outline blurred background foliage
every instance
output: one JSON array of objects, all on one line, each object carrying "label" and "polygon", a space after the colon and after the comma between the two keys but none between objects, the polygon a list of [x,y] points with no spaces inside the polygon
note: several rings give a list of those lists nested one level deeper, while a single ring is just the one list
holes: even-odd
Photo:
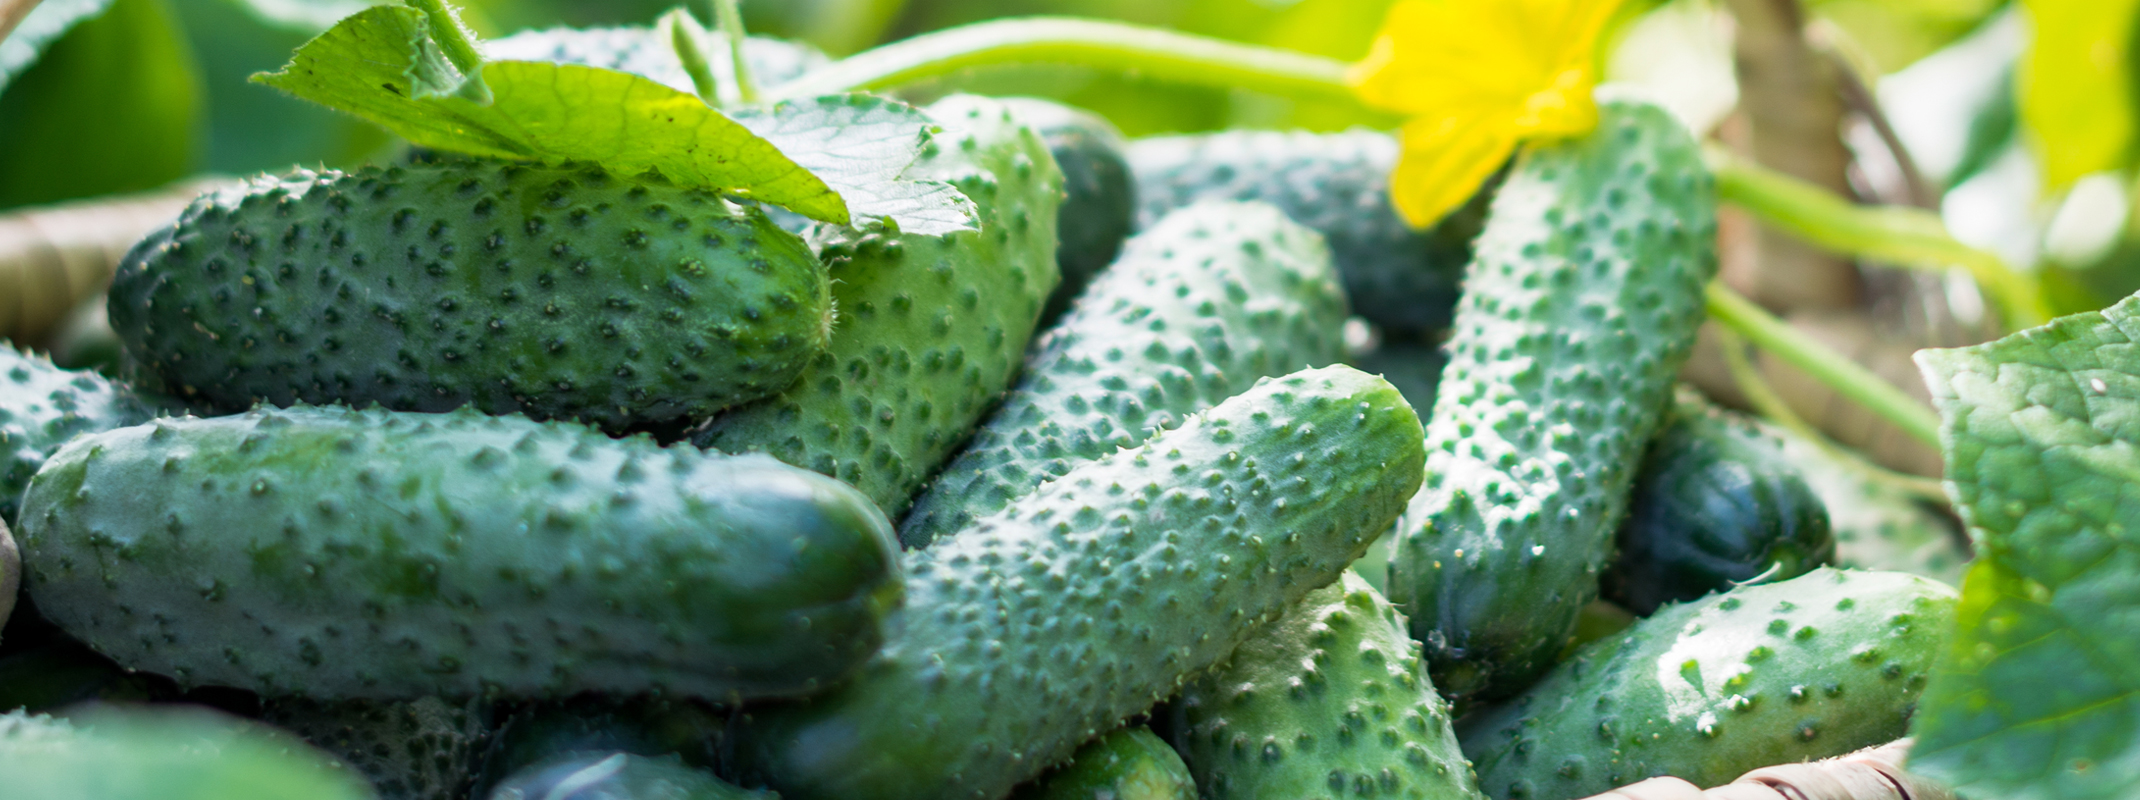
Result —
[{"label": "blurred background foliage", "polygon": [[[2140,289],[2140,226],[2133,225],[2140,56],[2140,0],[1803,0],[1817,35],[1843,54],[1877,96],[1957,236],[2034,269],[2064,311],[2096,307]],[[200,172],[235,174],[306,164],[345,165],[391,152],[395,143],[377,129],[245,82],[247,74],[279,67],[298,43],[365,3],[360,0],[47,0],[0,50],[0,208],[144,189]],[[1353,60],[1365,52],[1390,0],[744,0],[753,31],[807,40],[838,56],[901,37],[994,17],[1047,14],[1106,17]],[[1338,128],[1390,124],[1356,108],[1305,104],[1256,93],[1185,88],[1067,66],[1033,65],[980,71],[912,91],[919,98],[955,89],[1050,96],[1103,112],[1131,135],[1238,127]],[[1605,68],[1610,77],[1658,97],[1704,131],[1726,120],[1737,101],[1727,0],[1630,0]],[[645,24],[676,0],[468,0],[469,22],[487,37],[552,25]],[[1843,140],[1862,152],[1866,137],[1845,130]]]}]

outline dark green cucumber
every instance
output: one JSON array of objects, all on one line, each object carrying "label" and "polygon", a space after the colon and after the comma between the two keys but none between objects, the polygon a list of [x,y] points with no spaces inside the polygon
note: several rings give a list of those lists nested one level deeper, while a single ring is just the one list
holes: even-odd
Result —
[{"label": "dark green cucumber", "polygon": [[138,424],[152,417],[151,406],[122,384],[91,371],[61,370],[42,357],[26,354],[0,341],[0,523],[15,523],[22,494],[33,476],[52,453],[74,436]]},{"label": "dark green cucumber", "polygon": [[1600,126],[1588,136],[1525,151],[1498,192],[1471,266],[1429,426],[1427,479],[1399,527],[1391,561],[1390,596],[1407,614],[1441,691],[1455,699],[1486,699],[1519,690],[1550,666],[1572,633],[1581,609],[1596,597],[1639,464],[1669,405],[1676,375],[1705,316],[1702,290],[1715,271],[1714,190],[1696,141],[1670,114],[1654,106],[1616,101],[1602,104]]},{"label": "dark green cucumber", "polygon": [[1500,707],[1466,717],[1458,732],[1488,794],[1496,798],[1538,800],[1587,797],[1651,776],[1672,775],[1709,788],[1759,767],[1835,756],[1902,737],[1928,671],[1953,621],[1956,593],[1943,584],[1903,573],[1843,571],[1823,568],[1789,581],[1743,587],[1694,602],[1670,605],[1617,635],[1593,642],[1525,693]]},{"label": "dark green cucumber", "polygon": [[171,675],[185,685],[211,684],[325,699],[667,691],[718,698],[810,692],[845,676],[878,646],[880,624],[901,590],[890,526],[864,497],[835,481],[758,456],[729,457],[634,438],[618,441],[584,426],[460,412],[442,415],[307,406],[212,419],[166,419],[77,439],[50,460],[26,493],[21,540],[29,595],[54,623],[127,667]]},{"label": "dark green cucumber", "polygon": [[1326,237],[1355,311],[1369,320],[1394,330],[1423,331],[1447,327],[1459,293],[1459,279],[1481,225],[1490,188],[1428,232],[1414,231],[1397,215],[1389,199],[1388,178],[1400,154],[1396,139],[1385,133],[1359,129],[1338,133],[1245,131],[1140,139],[1129,144],[1127,157],[1138,196],[1140,227],[1150,227],[1169,211],[1201,200],[1222,199],[1266,201]]},{"label": "dark green cucumber", "polygon": [[1431,683],[1401,613],[1361,578],[1347,571],[1339,580],[1310,594],[1234,652],[1225,665],[1191,682],[1172,705],[1174,740],[1207,800],[1300,800],[1369,797],[1451,800],[1480,797],[1451,727],[1450,707]]},{"label": "dark green cucumber", "polygon": [[1871,479],[1861,466],[1843,461],[1818,444],[1783,430],[1770,430],[1783,444],[1782,453],[1797,466],[1826,509],[1836,543],[1836,564],[1841,567],[1909,572],[1959,586],[1973,554],[1956,520],[1942,507],[1927,503],[1923,497],[1890,484]]},{"label": "dark green cucumber", "polygon": [[1602,578],[1602,596],[1639,615],[1648,615],[1665,603],[1689,600],[1760,577],[1770,581],[1792,578],[1834,561],[1836,545],[1825,507],[1806,482],[1797,465],[1784,457],[1781,442],[1739,415],[1719,409],[1690,391],[1682,390],[1662,431],[1651,444],[1633,488],[1627,515],[1617,535],[1618,553]]},{"label": "dark green cucumber", "polygon": [[1011,97],[1002,99],[1021,120],[1041,136],[1064,175],[1064,199],[1058,213],[1059,242],[1056,254],[1061,281],[1051,296],[1043,316],[1043,325],[1059,316],[1095,276],[1113,262],[1134,227],[1137,197],[1124,153],[1127,145],[1118,129],[1095,113],[1036,98]]},{"label": "dark green cucumber", "polygon": [[706,771],[689,767],[672,758],[653,758],[621,752],[569,754],[535,765],[514,774],[487,795],[488,800],[778,800],[778,795],[745,789],[726,782]]},{"label": "dark green cucumber", "polygon": [[1198,800],[1197,788],[1179,753],[1141,724],[1115,730],[1083,745],[1069,758],[1032,781],[1021,785],[1011,795],[1012,800]]},{"label": "dark green cucumber", "polygon": [[[694,85],[667,36],[651,25],[584,28],[565,27],[524,31],[479,43],[486,58],[494,60],[521,60],[583,65],[637,74],[686,93],[695,93]],[[752,79],[763,86],[776,86],[830,61],[823,53],[807,43],[753,35],[745,40],[743,51]],[[724,49],[707,63],[717,82],[732,80],[733,65]]]},{"label": "dark green cucumber", "polygon": [[452,700],[428,697],[405,701],[358,700],[322,701],[282,697],[263,702],[261,720],[295,734],[343,762],[371,783],[380,800],[460,800],[468,796],[493,730],[492,704],[476,699]]},{"label": "dark green cucumber", "polygon": [[592,169],[444,158],[429,163],[265,177],[199,198],[171,226],[151,235],[130,252],[114,277],[108,315],[139,367],[167,392],[231,412],[266,403],[378,403],[397,410],[442,411],[469,404],[488,413],[586,421],[613,431],[706,414],[786,388],[824,347],[831,313],[828,279],[807,244],[754,209],[738,207],[711,193],[677,188],[655,177],[620,178]]},{"label": "dark green cucumber", "polygon": [[938,546],[906,553],[910,595],[883,649],[848,683],[802,702],[746,708],[739,716],[735,750],[745,779],[764,782],[790,800],[994,799],[1178,689],[1188,677],[1223,659],[1237,644],[1315,587],[1331,582],[1398,513],[1418,482],[1423,462],[1416,416],[1387,383],[1341,365],[1268,380],[1140,446],[1087,463]]},{"label": "dark green cucumber", "polygon": [[367,800],[375,797],[359,778],[288,735],[218,713],[196,708],[101,706],[59,720],[16,712],[0,715],[0,795],[31,800]]},{"label": "dark green cucumber", "polygon": [[859,489],[895,520],[906,509],[916,491],[964,441],[1014,378],[1044,302],[1057,282],[1055,219],[1061,199],[1061,176],[1044,144],[997,100],[955,95],[926,109],[946,130],[933,138],[906,176],[950,182],[978,205],[980,229],[937,236],[820,228],[832,240],[821,250],[832,271],[838,315],[830,346],[791,388],[773,397],[721,414],[693,442],[728,453],[765,452],[794,465],[836,477]]},{"label": "dark green cucumber", "polygon": [[1079,298],[1071,313],[1039,339],[1019,384],[901,522],[901,542],[913,548],[950,536],[1077,466],[1138,444],[1268,377],[1337,361],[1347,309],[1320,238],[1263,203],[1213,202],[1179,210],[1129,243],[1128,251]]}]

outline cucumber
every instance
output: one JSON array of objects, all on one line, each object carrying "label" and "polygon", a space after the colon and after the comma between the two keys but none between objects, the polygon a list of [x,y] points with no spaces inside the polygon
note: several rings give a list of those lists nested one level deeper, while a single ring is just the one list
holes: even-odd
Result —
[{"label": "cucumber", "polygon": [[1057,214],[1059,239],[1056,255],[1061,281],[1052,294],[1041,318],[1044,325],[1060,316],[1093,278],[1114,261],[1135,223],[1136,195],[1124,155],[1126,143],[1118,129],[1095,113],[1036,98],[1012,97],[1002,99],[1021,120],[1039,134],[1064,175],[1064,198]]},{"label": "cucumber", "polygon": [[1619,551],[1602,579],[1602,596],[1639,615],[1649,615],[1664,603],[1690,600],[1760,577],[1775,581],[1792,578],[1834,561],[1836,546],[1825,507],[1806,482],[1797,465],[1784,457],[1780,441],[1737,414],[1718,409],[1691,391],[1682,391],[1663,430],[1651,444],[1635,483],[1626,518],[1617,535]]},{"label": "cucumber", "polygon": [[1402,615],[1364,580],[1348,571],[1335,582],[1312,593],[1236,650],[1226,664],[1191,682],[1171,706],[1175,743],[1207,800],[1264,800],[1363,797],[1456,800],[1481,797],[1451,727],[1450,707],[1430,683]]},{"label": "cucumber", "polygon": [[620,752],[570,754],[530,767],[511,776],[488,795],[489,800],[778,800],[778,795],[744,789],[721,780],[709,772],[686,766],[672,758],[652,758]]},{"label": "cucumber", "polygon": [[153,416],[151,406],[124,385],[92,371],[71,371],[58,368],[42,357],[24,353],[0,341],[0,524],[17,522],[21,496],[33,476],[54,451],[76,435],[138,424]]},{"label": "cucumber", "polygon": [[307,406],[212,419],[167,419],[78,439],[53,456],[26,493],[21,541],[29,593],[52,622],[125,666],[173,676],[183,685],[209,684],[323,699],[559,695],[582,691],[667,691],[722,699],[814,691],[843,677],[878,647],[881,622],[900,595],[900,572],[890,526],[865,498],[834,481],[763,458],[708,455],[687,447],[660,448],[644,437],[618,441],[584,426],[460,412],[442,415]]},{"label": "cucumber", "polygon": [[1539,800],[1586,797],[1653,776],[1672,775],[1704,787],[1720,785],[1758,767],[1836,756],[1900,737],[1954,617],[1956,594],[1949,586],[1903,573],[1820,569],[1789,581],[1743,587],[1694,602],[1670,605],[1615,636],[1591,643],[1521,696],[1500,707],[1467,717],[1457,731],[1487,793],[1496,798]]},{"label": "cucumber", "polygon": [[731,453],[766,452],[788,463],[838,478],[862,491],[892,519],[901,516],[917,490],[966,439],[1014,377],[1042,306],[1057,282],[1055,219],[1061,199],[1061,174],[1039,138],[1014,120],[1007,106],[985,98],[954,95],[926,109],[947,129],[934,137],[906,176],[952,183],[977,204],[980,229],[935,236],[821,227],[822,255],[830,265],[839,315],[829,347],[787,391],[718,416],[692,440],[700,446]]},{"label": "cucumber", "polygon": [[832,308],[826,274],[805,241],[774,226],[761,211],[732,204],[712,193],[678,188],[656,177],[620,178],[592,168],[452,158],[417,164],[258,177],[239,187],[206,194],[128,253],[113,279],[109,317],[148,385],[228,413],[265,403],[375,403],[404,411],[443,411],[470,404],[487,413],[585,421],[612,431],[705,415],[786,388],[825,346]]},{"label": "cucumber", "polygon": [[1119,261],[1101,274],[1068,315],[1037,342],[1019,385],[919,499],[900,525],[902,543],[915,548],[954,534],[1079,465],[1134,446],[1270,376],[1335,362],[1341,353],[1346,304],[1319,238],[1265,204],[1216,202],[1183,208],[1136,238]]},{"label": "cucumber", "polygon": [[1115,730],[1080,747],[1069,759],[1051,768],[1039,778],[1022,785],[1011,794],[1011,800],[1197,800],[1197,789],[1182,758],[1165,742],[1141,724]]},{"label": "cucumber", "polygon": [[1258,627],[1317,586],[1333,580],[1395,516],[1418,483],[1423,463],[1417,419],[1389,384],[1340,365],[1268,380],[1134,449],[1082,465],[941,545],[906,554],[911,594],[884,647],[851,682],[807,700],[745,708],[737,717],[736,754],[745,780],[765,783],[790,800],[900,798],[993,800],[1178,689],[1188,677],[1219,661]]},{"label": "cucumber", "polygon": [[643,696],[627,698],[587,695],[560,701],[541,701],[525,705],[507,716],[483,761],[483,776],[473,797],[487,797],[495,786],[514,773],[549,759],[571,754],[622,752],[652,758],[676,756],[687,766],[710,769],[716,765],[724,742],[725,715],[699,702],[678,698]]},{"label": "cucumber", "polygon": [[1828,513],[1836,544],[1836,564],[1841,567],[1903,571],[1924,576],[1959,586],[1972,555],[1968,542],[1952,515],[1901,489],[1869,480],[1861,467],[1841,461],[1818,444],[1784,431],[1773,431],[1783,442],[1783,456],[1796,464]]},{"label": "cucumber", "polygon": [[[668,38],[651,25],[584,28],[564,27],[522,31],[508,36],[482,41],[479,45],[486,59],[535,61],[590,66],[637,74],[686,93],[695,93],[695,87]],[[776,86],[830,62],[826,55],[807,43],[753,35],[745,40],[743,49],[746,65],[753,80],[763,86]],[[722,50],[706,64],[718,82],[733,79],[733,65],[722,41]]]},{"label": "cucumber", "polygon": [[1397,215],[1389,199],[1388,179],[1400,153],[1396,138],[1381,132],[1359,129],[1336,133],[1237,131],[1140,139],[1130,143],[1127,158],[1138,196],[1140,228],[1151,226],[1170,211],[1203,200],[1262,200],[1325,236],[1356,313],[1392,330],[1419,332],[1448,327],[1459,292],[1459,279],[1481,225],[1490,187],[1428,232],[1415,231]]},{"label": "cucumber", "polygon": [[1349,363],[1365,372],[1380,375],[1397,387],[1411,405],[1424,414],[1431,412],[1442,373],[1448,361],[1442,347],[1434,343],[1400,338],[1386,338],[1369,351],[1348,359]]},{"label": "cucumber", "polygon": [[15,712],[0,715],[0,771],[8,797],[29,800],[364,800],[375,797],[356,776],[290,736],[204,709],[104,707],[73,714],[67,721]]},{"label": "cucumber", "polygon": [[1424,647],[1436,687],[1462,704],[1518,691],[1551,665],[1572,634],[1581,609],[1596,597],[1637,468],[1667,409],[1677,373],[1705,316],[1702,290],[1715,271],[1715,195],[1696,141],[1667,111],[1646,104],[1607,101],[1597,130],[1584,137],[1525,151],[1499,190],[1471,267],[1429,425],[1427,480],[1397,529],[1388,590]]},{"label": "cucumber", "polygon": [[381,800],[460,800],[467,797],[493,730],[491,704],[476,699],[454,700],[425,697],[407,701],[352,700],[318,701],[299,698],[276,698],[263,703],[261,720],[295,734],[338,759],[370,782]]}]

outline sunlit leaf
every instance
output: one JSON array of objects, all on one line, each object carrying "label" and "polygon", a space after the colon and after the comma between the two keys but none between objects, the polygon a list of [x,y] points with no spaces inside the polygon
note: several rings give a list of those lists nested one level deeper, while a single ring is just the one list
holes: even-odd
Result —
[{"label": "sunlit leaf", "polygon": [[0,41],[0,89],[4,89],[13,77],[19,74],[37,60],[44,49],[77,24],[100,14],[111,4],[111,0],[45,0],[24,17],[15,30]]},{"label": "sunlit leaf", "polygon": [[72,28],[0,94],[0,208],[153,188],[189,174],[195,166],[202,107],[200,83],[192,53],[177,26],[169,0],[115,0],[105,12]]},{"label": "sunlit leaf", "polygon": [[2120,168],[2130,160],[2136,127],[2129,67],[2138,0],[2025,0],[2033,31],[2033,41],[2019,73],[2019,115],[2033,137],[2034,149],[2042,164],[2046,185],[2056,191],[2087,174]]}]

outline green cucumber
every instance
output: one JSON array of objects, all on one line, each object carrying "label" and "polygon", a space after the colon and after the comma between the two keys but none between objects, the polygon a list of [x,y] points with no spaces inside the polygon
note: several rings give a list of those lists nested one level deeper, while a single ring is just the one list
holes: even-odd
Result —
[{"label": "green cucumber", "polygon": [[1941,583],[1902,573],[1820,569],[1786,582],[1748,586],[1688,603],[1670,605],[1619,634],[1589,644],[1528,691],[1504,705],[1466,717],[1458,733],[1488,795],[1505,800],[1583,798],[1653,776],[1672,775],[1704,787],[1720,785],[1758,767],[1836,756],[1900,737],[1953,619],[1957,593]]},{"label": "green cucumber", "polygon": [[1268,377],[1336,362],[1341,352],[1346,305],[1319,237],[1262,203],[1212,202],[1177,211],[1133,240],[1119,261],[1102,273],[1061,322],[1043,335],[1028,358],[1023,379],[955,460],[946,466],[900,524],[902,543],[917,548],[954,534],[1079,465],[1138,444]]},{"label": "green cucumber", "polygon": [[1135,223],[1136,195],[1124,153],[1127,145],[1118,129],[1098,114],[1037,98],[1011,97],[1002,101],[1043,139],[1064,175],[1064,198],[1057,214],[1059,242],[1056,254],[1061,281],[1052,294],[1042,318],[1044,324],[1060,316],[1093,278],[1114,261]]},{"label": "green cucumber", "polygon": [[1459,279],[1481,225],[1490,188],[1429,231],[1414,231],[1396,213],[1389,199],[1388,178],[1400,153],[1396,140],[1386,133],[1359,129],[1338,133],[1238,131],[1141,139],[1131,143],[1126,154],[1138,196],[1140,227],[1148,227],[1172,210],[1202,200],[1262,200],[1325,236],[1355,312],[1394,331],[1428,331],[1447,327],[1459,293]]},{"label": "green cucumber", "polygon": [[1331,582],[1394,518],[1419,481],[1423,462],[1417,418],[1387,383],[1341,365],[1270,379],[1132,450],[1087,463],[936,547],[906,553],[910,596],[882,650],[850,681],[824,694],[793,703],[747,707],[739,716],[735,750],[744,778],[769,785],[790,800],[955,799],[993,800],[1170,694],[1313,588]]},{"label": "green cucumber", "polygon": [[138,424],[153,416],[151,406],[122,384],[92,371],[65,371],[41,357],[24,353],[0,341],[0,524],[17,522],[21,496],[28,483],[50,455],[74,436]]},{"label": "green cucumber", "polygon": [[350,172],[301,170],[205,195],[129,252],[114,278],[108,308],[111,322],[150,385],[228,413],[265,403],[377,403],[400,411],[442,411],[470,404],[487,413],[581,420],[613,431],[706,415],[786,388],[824,348],[831,314],[828,278],[805,241],[774,226],[764,213],[653,177],[619,178],[596,169],[455,158]]},{"label": "green cucumber", "polygon": [[1588,136],[1526,150],[1500,188],[1471,266],[1428,430],[1427,480],[1399,525],[1391,561],[1390,596],[1408,616],[1440,690],[1457,700],[1488,699],[1518,690],[1549,668],[1572,634],[1581,609],[1596,597],[1641,459],[1666,413],[1678,371],[1704,318],[1703,289],[1716,270],[1713,184],[1694,138],[1666,111],[1644,103],[1603,102],[1599,127]]},{"label": "green cucumber", "polygon": [[859,489],[895,520],[906,509],[914,493],[964,441],[1013,379],[1043,304],[1057,282],[1055,214],[1061,201],[1061,175],[1040,138],[1014,120],[1007,106],[985,98],[954,95],[926,109],[947,130],[935,136],[906,176],[945,181],[958,187],[979,209],[979,229],[938,236],[820,228],[839,315],[828,351],[819,356],[794,385],[773,397],[723,413],[693,439],[697,445],[730,453],[766,452],[788,463],[835,477]]},{"label": "green cucumber", "polygon": [[333,756],[370,781],[381,800],[460,800],[468,796],[482,754],[486,751],[493,728],[491,704],[478,700],[445,700],[434,696],[404,701],[356,700],[320,701],[297,698],[274,698],[263,702],[261,720],[296,735]]},{"label": "green cucumber", "polygon": [[1120,728],[1082,746],[1071,757],[1034,780],[1022,785],[1011,794],[1011,800],[1198,800],[1197,788],[1179,753],[1141,724]]},{"label": "green cucumber", "polygon": [[527,768],[512,775],[486,796],[491,800],[778,800],[777,794],[747,790],[724,781],[709,772],[684,765],[673,758],[653,758],[621,752],[568,754]]},{"label": "green cucumber", "polygon": [[1900,488],[1869,479],[1862,465],[1845,462],[1820,444],[1783,430],[1771,431],[1783,441],[1782,454],[1796,465],[1827,511],[1836,543],[1835,563],[1841,567],[1909,572],[1959,586],[1972,556],[1970,545],[1950,512]]},{"label": "green cucumber", "polygon": [[584,695],[565,700],[541,701],[524,705],[505,718],[482,762],[484,773],[473,796],[489,796],[491,788],[512,774],[541,762],[567,754],[620,752],[649,757],[677,756],[687,766],[711,769],[718,763],[727,717],[703,703],[682,698],[643,696],[625,698],[597,695]]},{"label": "green cucumber", "polygon": [[1347,359],[1349,363],[1365,372],[1380,375],[1397,387],[1411,405],[1424,414],[1431,412],[1442,373],[1449,359],[1439,344],[1399,338],[1385,338],[1370,351]]},{"label": "green cucumber", "polygon": [[1481,796],[1451,728],[1450,706],[1430,682],[1402,615],[1364,580],[1350,572],[1311,594],[1232,653],[1227,663],[1190,683],[1172,705],[1174,740],[1207,800],[1262,800],[1364,797],[1460,800]]},{"label": "green cucumber", "polygon": [[620,442],[585,426],[461,412],[443,415],[308,406],[211,419],[166,419],[77,439],[48,461],[26,494],[21,535],[28,592],[53,623],[129,668],[174,676],[183,685],[209,684],[327,699],[667,691],[717,698],[809,692],[839,680],[878,647],[881,623],[901,591],[890,526],[865,498],[832,480],[758,456],[724,457],[635,437]]},{"label": "green cucumber", "polygon": [[0,715],[0,772],[7,797],[41,800],[366,800],[375,797],[359,778],[290,736],[205,709],[103,706],[59,720],[16,712]]},{"label": "green cucumber", "polygon": [[1758,578],[1787,580],[1834,561],[1836,546],[1826,510],[1796,465],[1783,456],[1782,442],[1739,415],[1719,409],[1690,391],[1681,391],[1664,428],[1652,442],[1635,483],[1626,518],[1617,535],[1618,553],[1602,578],[1602,596],[1639,615],[1648,615],[1665,603],[1689,600]]},{"label": "green cucumber", "polygon": [[[640,75],[682,92],[695,93],[695,87],[667,36],[651,25],[584,28],[564,27],[523,31],[507,36],[479,43],[486,59],[535,61],[590,66]],[[754,35],[745,40],[743,52],[751,78],[761,86],[775,86],[830,62],[826,55],[807,43]],[[725,39],[719,55],[706,61],[717,82],[732,80],[734,63],[727,57]]]}]

